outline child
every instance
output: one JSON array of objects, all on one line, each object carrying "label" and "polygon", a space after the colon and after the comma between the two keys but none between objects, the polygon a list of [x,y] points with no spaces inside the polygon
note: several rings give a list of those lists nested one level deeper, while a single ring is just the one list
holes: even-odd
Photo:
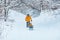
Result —
[{"label": "child", "polygon": [[33,26],[32,23],[29,23],[29,30],[33,30]]}]

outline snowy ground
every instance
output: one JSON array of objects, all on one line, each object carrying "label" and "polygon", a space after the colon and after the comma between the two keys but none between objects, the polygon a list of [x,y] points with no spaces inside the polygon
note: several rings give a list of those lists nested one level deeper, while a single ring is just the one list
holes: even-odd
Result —
[{"label": "snowy ground", "polygon": [[[0,34],[0,40],[60,40],[60,19],[59,18],[55,19],[52,19],[53,17],[54,16],[50,17],[52,16],[48,17],[47,14],[41,14],[41,16],[35,18],[34,17],[32,22],[34,26],[34,30],[33,31],[29,30],[28,31],[28,27],[27,29],[26,27],[25,23],[26,25],[24,18],[25,20],[25,15],[22,14],[12,10],[10,10],[9,13],[9,17],[7,18],[10,18],[6,21],[8,22],[0,21],[0,28],[1,28],[0,32],[1,36]],[[46,15],[46,16],[45,17],[45,15]],[[59,17],[60,17],[60,16],[59,15]]]}]

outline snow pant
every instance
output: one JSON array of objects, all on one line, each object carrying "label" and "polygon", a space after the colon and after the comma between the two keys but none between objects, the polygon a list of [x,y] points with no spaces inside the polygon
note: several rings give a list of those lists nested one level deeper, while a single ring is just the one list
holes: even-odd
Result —
[{"label": "snow pant", "polygon": [[33,26],[31,26],[30,25],[29,30],[33,30]]},{"label": "snow pant", "polygon": [[26,22],[26,26],[29,27],[30,22]]}]

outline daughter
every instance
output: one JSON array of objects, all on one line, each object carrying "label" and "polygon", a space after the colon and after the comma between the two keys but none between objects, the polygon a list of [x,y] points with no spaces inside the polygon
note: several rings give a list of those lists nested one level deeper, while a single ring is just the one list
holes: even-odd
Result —
[{"label": "daughter", "polygon": [[29,23],[29,30],[33,30],[33,26],[32,23]]}]

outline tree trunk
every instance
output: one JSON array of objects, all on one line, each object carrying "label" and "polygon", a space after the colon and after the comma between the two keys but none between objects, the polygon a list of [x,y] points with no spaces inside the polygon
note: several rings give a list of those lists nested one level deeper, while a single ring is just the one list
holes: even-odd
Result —
[{"label": "tree trunk", "polygon": [[8,15],[8,10],[10,10],[6,8],[4,9],[5,11],[5,21],[7,21]]}]

